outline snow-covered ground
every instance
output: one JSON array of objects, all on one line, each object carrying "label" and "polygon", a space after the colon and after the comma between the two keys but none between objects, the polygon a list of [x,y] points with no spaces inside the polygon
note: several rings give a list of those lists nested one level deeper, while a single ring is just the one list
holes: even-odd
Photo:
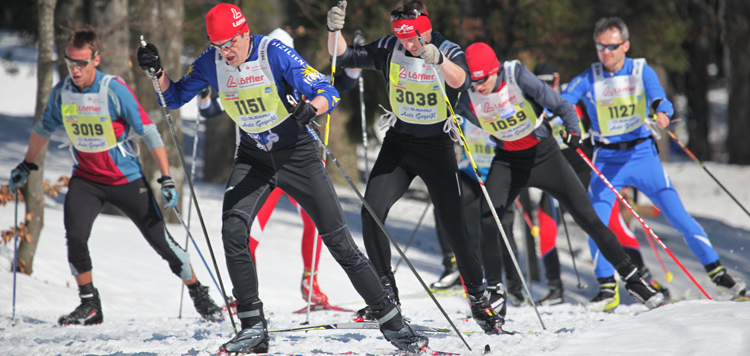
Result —
[{"label": "snow-covered ground", "polygon": [[[102,297],[104,324],[88,327],[57,327],[56,319],[76,307],[79,301],[76,286],[67,264],[62,211],[63,197],[47,200],[44,226],[35,258],[33,276],[17,275],[16,326],[11,325],[13,276],[10,272],[13,244],[0,245],[0,355],[209,355],[234,334],[229,319],[221,323],[202,322],[187,295],[180,315],[181,284],[128,219],[100,214],[94,225],[89,245],[94,265],[94,282]],[[567,303],[559,306],[538,308],[547,330],[543,329],[531,307],[509,308],[506,329],[519,332],[515,335],[489,336],[478,333],[463,334],[473,351],[469,351],[455,334],[430,334],[430,344],[434,349],[465,354],[480,354],[488,344],[497,355],[598,355],[607,354],[714,355],[746,355],[750,350],[750,303],[731,303],[715,289],[695,257],[663,218],[646,221],[715,300],[708,301],[662,250],[660,254],[675,279],[668,285],[673,295],[687,300],[648,312],[621,292],[622,304],[613,314],[588,312],[582,305],[598,291],[584,233],[568,220],[580,275],[589,287],[579,292],[562,228],[558,241]],[[305,306],[299,289],[302,267],[299,247],[302,225],[294,207],[282,198],[266,229],[257,253],[261,295],[271,330],[300,325],[307,317],[291,312]],[[750,278],[750,218],[693,162],[664,164],[688,209],[706,229],[724,264],[736,278]],[[33,64],[20,60],[16,77],[0,70],[0,180],[6,183],[11,169],[23,158],[31,128],[35,83]],[[350,352],[354,354],[391,354],[393,349],[376,330],[324,330],[315,332],[271,333],[272,353],[315,354]],[[450,327],[405,265],[396,272],[405,315],[415,323],[445,328]],[[224,283],[229,291],[232,287],[225,268],[220,234],[222,186],[197,182],[197,194]],[[408,255],[427,284],[435,280],[442,270],[432,215],[428,214]],[[319,282],[332,303],[355,309],[364,305],[333,258],[326,252],[322,253]],[[386,225],[403,247],[425,207],[425,202],[403,199],[396,204]],[[708,167],[744,205],[750,205],[750,191],[746,183],[750,168],[708,163]],[[47,158],[45,176],[51,180],[70,173],[72,161],[67,150],[56,148],[66,138],[61,130],[53,138]],[[360,202],[349,187],[337,187],[350,229],[361,250]],[[460,330],[479,330],[477,324],[465,318],[469,311],[465,298],[440,296],[439,301]],[[219,302],[221,296],[191,243],[188,248],[199,280],[211,287],[212,297]],[[311,313],[310,324],[351,321],[351,313],[320,311]],[[637,228],[647,263],[658,280],[664,280],[656,257]],[[211,266],[206,240],[193,213],[191,233]],[[12,203],[0,208],[0,230],[14,225],[14,207]],[[188,161],[195,132],[191,122],[184,125]],[[168,227],[179,242],[185,242],[185,231],[177,224]],[[546,292],[545,282],[533,282],[532,291],[536,299]],[[0,53],[17,44],[8,36],[0,36]],[[195,118],[195,106],[189,103],[182,115],[186,118]]]}]

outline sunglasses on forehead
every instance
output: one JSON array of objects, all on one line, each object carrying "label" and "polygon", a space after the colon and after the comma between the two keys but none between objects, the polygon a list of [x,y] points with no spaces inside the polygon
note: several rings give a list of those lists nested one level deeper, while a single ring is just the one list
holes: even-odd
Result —
[{"label": "sunglasses on forehead", "polygon": [[606,49],[613,51],[620,47],[621,45],[625,43],[626,42],[624,42],[617,44],[605,45],[598,43],[596,43],[596,47],[598,51],[603,51]]},{"label": "sunglasses on forehead", "polygon": [[70,67],[75,67],[79,69],[82,69],[86,67],[98,54],[98,52],[95,52],[91,58],[87,59],[79,60],[75,60],[73,59],[68,57],[67,54],[64,57],[67,66]]},{"label": "sunglasses on forehead", "polygon": [[210,45],[218,51],[222,51],[222,50],[231,48],[234,45],[236,38],[240,33],[241,29],[237,31],[237,32],[230,40],[221,45],[217,45],[213,44],[208,36],[207,37],[209,40]]},{"label": "sunglasses on forehead", "polygon": [[422,13],[415,9],[410,10],[400,11],[395,10],[391,12],[390,17],[391,22],[399,20],[411,19],[415,19],[420,16],[424,16],[429,17],[426,13]]}]

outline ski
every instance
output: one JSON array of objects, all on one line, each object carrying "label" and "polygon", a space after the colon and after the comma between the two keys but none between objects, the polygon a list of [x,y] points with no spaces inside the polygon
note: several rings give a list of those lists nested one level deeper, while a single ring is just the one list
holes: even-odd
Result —
[{"label": "ski", "polygon": [[[349,309],[333,305],[327,302],[323,302],[319,303],[313,304],[310,307],[310,311],[315,311],[328,310],[346,312],[354,312],[354,310]],[[297,310],[292,313],[296,314],[301,314],[306,313],[308,307],[304,307],[301,309]]]},{"label": "ski", "polygon": [[[348,322],[313,325],[307,325],[288,328],[269,330],[270,333],[292,332],[297,331],[329,330],[337,329],[354,330],[370,329],[377,330],[381,328],[376,321],[367,321],[363,322]],[[431,327],[417,324],[409,324],[414,331],[444,333],[449,333],[453,331],[452,329]],[[462,331],[462,333],[479,333],[479,331]]]},{"label": "ski", "polygon": [[[440,351],[431,349],[425,346],[421,350],[420,352],[416,354],[401,350],[397,350],[393,352],[393,355],[400,356],[404,355],[415,356],[459,356],[462,354]],[[298,353],[275,353],[271,352],[267,353],[242,353],[221,351],[214,356],[288,356],[303,356],[306,354]],[[342,355],[355,355],[359,353],[351,351],[339,353],[332,353],[316,351],[314,354],[335,356]],[[382,350],[386,352],[391,352],[388,350]]]}]

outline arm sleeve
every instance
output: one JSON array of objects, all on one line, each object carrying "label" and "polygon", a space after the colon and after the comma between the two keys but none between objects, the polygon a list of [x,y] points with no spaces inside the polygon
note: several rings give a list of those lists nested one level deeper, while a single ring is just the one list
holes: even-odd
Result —
[{"label": "arm sleeve", "polygon": [[112,115],[112,120],[119,118],[124,119],[128,125],[132,127],[136,134],[140,136],[144,136],[144,124],[151,123],[145,112],[140,106],[130,88],[125,84],[116,79],[112,79],[109,85],[109,95],[110,112],[115,111],[115,115]]},{"label": "arm sleeve", "polygon": [[658,77],[654,70],[649,65],[644,65],[643,71],[642,75],[649,108],[655,100],[661,100],[661,101],[656,111],[665,113],[671,118],[674,113],[674,109],[672,103],[667,99],[666,94],[662,86],[660,85]]},{"label": "arm sleeve", "polygon": [[222,106],[218,101],[218,96],[210,98],[208,106],[206,108],[200,107],[199,109],[200,115],[206,118],[211,118],[215,117],[219,115],[224,111]]},{"label": "arm sleeve", "polygon": [[295,50],[287,47],[277,40],[272,40],[268,47],[268,54],[270,63],[277,83],[282,83],[282,78],[288,82],[293,88],[297,90],[309,100],[322,96],[326,98],[329,104],[328,112],[333,109],[338,103],[340,99],[339,93],[323,75],[308,64],[303,58],[299,56]]},{"label": "arm sleeve", "polygon": [[548,85],[530,72],[525,65],[518,63],[515,69],[516,81],[523,92],[533,97],[536,102],[549,110],[553,114],[561,117],[567,132],[572,133],[581,134],[576,113],[571,103],[567,102]]},{"label": "arm sleeve", "polygon": [[462,92],[468,90],[471,85],[471,80],[469,72],[468,66],[465,55],[462,49],[456,44],[445,39],[440,45],[440,51],[451,61],[463,69],[465,73],[465,79],[463,85],[455,90]]},{"label": "arm sleeve", "polygon": [[209,48],[200,55],[190,66],[187,72],[179,81],[175,82],[170,81],[170,85],[168,89],[163,92],[164,98],[169,109],[177,109],[189,102],[201,91],[213,82],[216,83],[215,65],[213,59],[214,51]]},{"label": "arm sleeve", "polygon": [[574,105],[584,98],[584,97],[589,90],[588,81],[588,77],[591,70],[587,70],[575,77],[570,83],[561,95],[562,98],[567,101],[572,105]]},{"label": "arm sleeve", "polygon": [[155,124],[151,123],[143,126],[143,134],[141,136],[150,151],[155,148],[164,146],[161,136],[158,131]]},{"label": "arm sleeve", "polygon": [[337,65],[346,68],[358,68],[382,71],[383,69],[388,67],[388,56],[397,41],[396,36],[388,36],[375,41],[363,46],[348,46],[345,52],[341,55],[337,57]]},{"label": "arm sleeve", "polygon": [[352,89],[356,86],[358,77],[353,79],[348,73],[348,67],[340,74],[336,74],[334,82],[334,86],[339,93],[343,93],[348,91]]},{"label": "arm sleeve", "polygon": [[52,134],[58,127],[62,125],[62,116],[60,107],[61,103],[61,87],[64,80],[54,87],[51,92],[44,111],[40,120],[33,126],[33,132],[44,138],[50,138]]}]

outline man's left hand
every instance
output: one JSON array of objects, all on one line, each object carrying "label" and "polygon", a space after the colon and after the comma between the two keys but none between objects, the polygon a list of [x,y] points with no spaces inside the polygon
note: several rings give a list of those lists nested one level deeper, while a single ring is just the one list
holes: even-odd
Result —
[{"label": "man's left hand", "polygon": [[657,126],[661,129],[665,129],[669,124],[670,120],[667,114],[663,112],[658,112],[656,115],[656,122]]},{"label": "man's left hand", "polygon": [[428,64],[439,66],[444,62],[444,57],[441,51],[433,44],[428,44],[418,49],[417,54]]},{"label": "man's left hand", "polygon": [[174,182],[171,176],[164,175],[156,181],[161,184],[161,190],[164,203],[164,209],[170,209],[176,207],[178,202],[178,193]]}]

